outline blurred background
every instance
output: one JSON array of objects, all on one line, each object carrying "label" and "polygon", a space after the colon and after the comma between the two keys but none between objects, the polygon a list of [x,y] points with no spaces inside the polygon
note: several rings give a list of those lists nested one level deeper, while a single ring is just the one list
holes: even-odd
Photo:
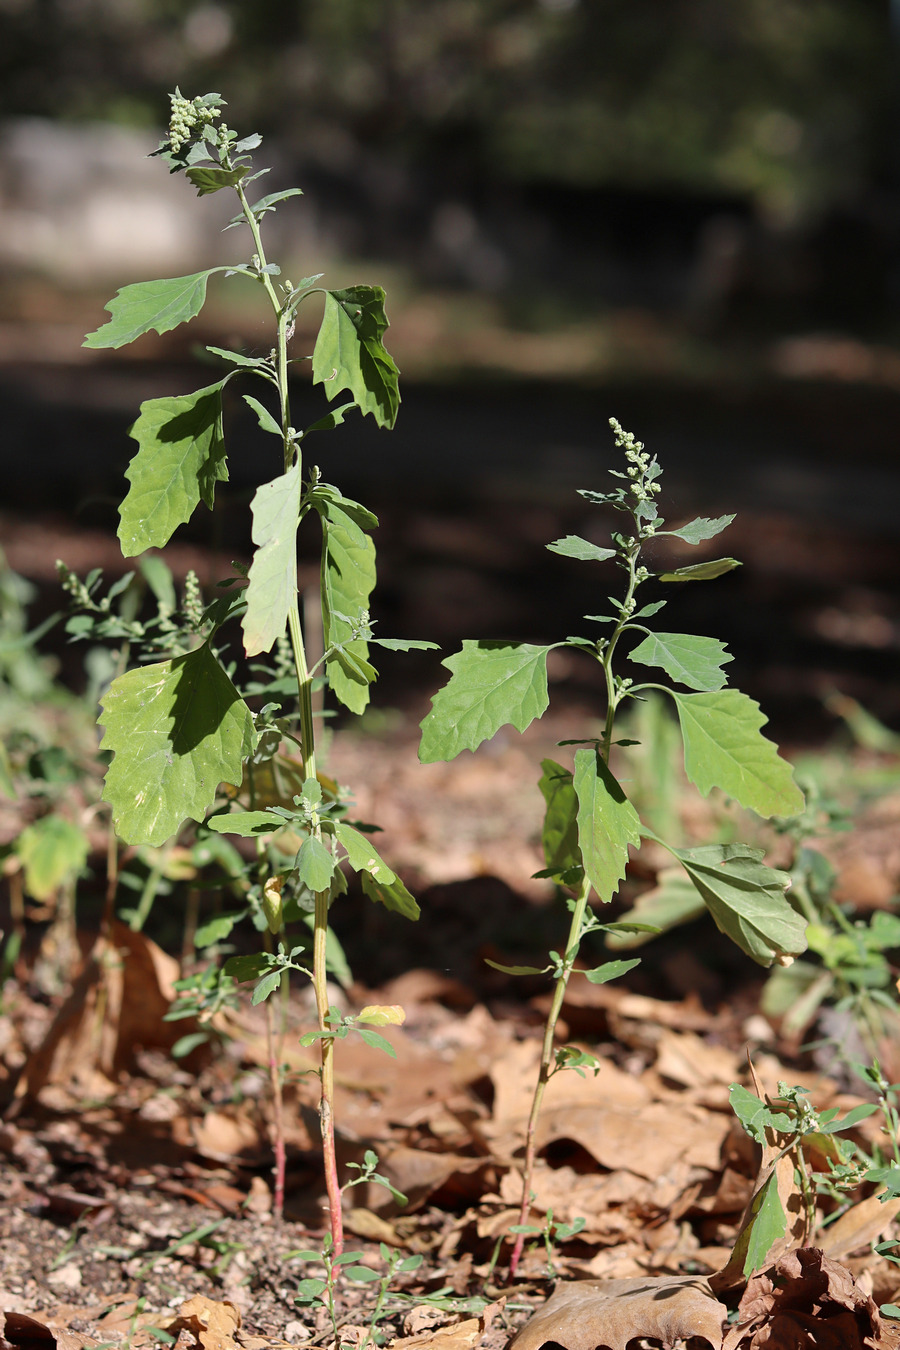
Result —
[{"label": "blurred background", "polygon": [[[320,450],[323,473],[380,514],[380,631],[433,639],[452,651],[462,637],[559,638],[597,609],[596,570],[546,553],[544,543],[569,531],[601,539],[607,523],[574,490],[603,487],[618,458],[607,423],[612,414],[657,454],[665,470],[662,510],[670,522],[736,510],[737,522],[716,546],[744,560],[744,568],[711,584],[678,589],[668,626],[725,637],[735,653],[734,682],[762,700],[779,735],[800,743],[829,733],[833,691],[857,698],[887,724],[900,727],[900,416],[900,5],[884,0],[267,0],[0,0],[0,445],[4,479],[0,539],[10,566],[34,583],[34,618],[60,607],[52,561],[124,572],[114,532],[139,401],[207,383],[202,344],[268,350],[267,309],[248,280],[213,281],[208,308],[193,324],[111,354],[81,350],[120,284],[245,258],[242,232],[221,232],[235,209],[225,193],[197,200],[187,182],[151,158],[168,118],[168,92],[222,92],[231,127],[265,135],[255,163],[271,166],[265,192],[300,184],[306,193],[267,218],[267,251],[289,277],[324,271],[326,286],[378,282],[388,290],[389,346],[403,373],[400,422],[390,435],[355,420]],[[280,470],[238,394],[226,411],[231,481],[218,523],[202,508],[167,554],[173,567],[213,582],[249,551],[249,499],[256,483]],[[441,674],[431,659],[415,656],[384,670],[375,701],[421,714]],[[318,314],[295,336],[297,424],[322,412],[305,362]],[[553,674],[560,696],[583,697],[581,666],[560,661]]]}]

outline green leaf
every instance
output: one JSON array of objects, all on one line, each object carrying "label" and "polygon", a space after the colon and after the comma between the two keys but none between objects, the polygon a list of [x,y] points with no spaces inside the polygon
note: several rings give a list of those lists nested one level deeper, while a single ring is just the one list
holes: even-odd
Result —
[{"label": "green leaf", "polygon": [[163,547],[177,527],[188,520],[201,499],[212,510],[216,481],[227,481],[221,400],[222,381],[184,396],[167,397],[146,401],[141,405],[140,414],[129,434],[140,445],[125,474],[132,485],[120,508],[119,537],[124,557],[133,556],[151,547]]},{"label": "green leaf", "polygon": [[243,399],[255,413],[260,427],[265,431],[282,439],[283,437],[282,429],[274,417],[261,402],[252,396],[244,394]]},{"label": "green leaf", "polygon": [[374,849],[368,837],[345,822],[339,821],[334,824],[336,837],[346,851],[350,866],[356,871],[362,873],[363,889],[370,898],[384,904],[388,909],[402,914],[409,919],[418,919],[420,912],[419,906],[403,883]]},{"label": "green leaf", "polygon": [[[743,1274],[748,1277],[765,1266],[769,1253],[776,1242],[784,1237],[787,1226],[787,1217],[778,1193],[777,1174],[773,1171],[750,1203],[751,1223],[742,1231],[740,1246],[746,1245],[743,1263]],[[737,1245],[734,1254],[738,1255]]]},{"label": "green leaf", "polygon": [[603,548],[577,536],[570,535],[546,545],[548,550],[564,556],[581,560],[594,561],[603,561],[614,558],[617,554],[615,549]]},{"label": "green leaf", "polygon": [[332,500],[317,498],[315,504],[321,515],[323,529],[322,566],[323,635],[326,650],[340,642],[344,653],[335,653],[326,662],[326,671],[330,687],[341,703],[355,713],[362,713],[369,702],[368,647],[364,638],[351,638],[352,625],[345,616],[356,621],[362,612],[368,610],[369,598],[376,581],[375,547],[371,538],[354,520],[349,512]]},{"label": "green leaf", "polygon": [[823,1127],[826,1134],[833,1134],[842,1132],[853,1127],[876,1112],[879,1108],[875,1103],[863,1103],[851,1109],[846,1116],[838,1120],[833,1120]]},{"label": "green leaf", "polygon": [[310,835],[303,842],[296,858],[296,873],[298,880],[314,893],[321,893],[329,888],[336,865],[334,857],[317,837]]},{"label": "green leaf", "polygon": [[188,276],[137,283],[120,288],[116,295],[104,308],[113,316],[106,324],[86,336],[83,346],[90,348],[117,348],[129,344],[139,336],[152,330],[162,334],[195,317],[204,306],[208,278],[225,267],[215,267]]},{"label": "green leaf", "polygon": [[255,1006],[264,1001],[280,986],[284,971],[276,970],[263,976],[259,981],[253,991],[251,998],[251,1004]]},{"label": "green leaf", "polygon": [[419,759],[424,762],[453,759],[462,749],[474,750],[507,723],[522,732],[547,709],[548,703],[546,660],[551,647],[499,640],[465,640],[461,651],[441,662],[452,672],[450,681],[432,699],[432,709],[423,720]]},{"label": "green leaf", "polygon": [[772,1126],[772,1112],[757,1095],[736,1082],[729,1087],[729,1104],[748,1136],[761,1145],[766,1144],[765,1131]]},{"label": "green leaf", "polygon": [[794,781],[791,766],[779,756],[775,744],[762,735],[760,729],[767,721],[756,702],[736,689],[686,694],[674,690],[670,693],[676,703],[684,744],[684,761],[686,774],[704,796],[716,786],[745,807],[763,816],[792,816],[804,810],[804,796]]},{"label": "green leaf", "polygon": [[224,188],[236,186],[249,172],[249,166],[245,165],[230,170],[216,166],[200,166],[190,167],[185,170],[186,177],[197,190],[197,196],[210,195]]},{"label": "green leaf", "polygon": [[645,665],[662,667],[671,678],[693,689],[707,692],[721,689],[726,683],[726,677],[719,667],[733,659],[722,642],[708,637],[658,632],[650,634],[631,651],[628,658]]},{"label": "green leaf", "polygon": [[742,565],[738,560],[731,558],[720,558],[682,567],[659,575],[658,580],[665,582],[678,582],[714,579]]},{"label": "green leaf", "polygon": [[[276,204],[284,200],[303,194],[302,189],[296,187],[268,194],[251,205],[251,211],[258,219],[268,211],[273,210]],[[307,279],[308,282],[315,281],[318,277]],[[302,287],[305,283],[300,283]]]},{"label": "green leaf", "polygon": [[269,953],[262,952],[250,954],[234,956],[227,959],[222,969],[225,975],[239,982],[246,982],[257,979],[261,975],[270,970],[274,963],[274,957]]},{"label": "green leaf", "polygon": [[286,823],[285,818],[262,810],[215,815],[208,818],[205,825],[221,834],[232,834],[242,837],[255,837],[259,835],[273,832],[284,827]]},{"label": "green leaf", "polygon": [[82,829],[57,815],[47,815],[25,828],[15,840],[14,849],[24,868],[24,884],[26,893],[38,901],[45,901],[51,898],[66,879],[80,872],[88,856],[89,843]]},{"label": "green leaf", "polygon": [[640,964],[640,959],[615,960],[607,962],[601,966],[591,970],[583,972],[589,982],[595,985],[603,984],[621,976]]},{"label": "green leaf", "polygon": [[363,414],[371,413],[380,426],[392,427],[396,420],[400,400],[398,384],[399,371],[383,344],[382,336],[388,326],[383,288],[361,285],[342,290],[325,292],[325,311],[313,354],[313,383],[325,383],[329,401],[345,388],[351,393]]},{"label": "green leaf", "polygon": [[633,932],[621,931],[607,932],[604,945],[611,950],[632,949],[645,944],[654,934],[693,920],[703,914],[705,907],[690,879],[680,866],[661,871],[656,886],[640,895],[633,908],[621,915],[621,924],[641,923],[654,931],[648,932]]},{"label": "green leaf", "polygon": [[112,807],[115,829],[126,843],[160,845],[176,832],[186,817],[200,822],[212,804],[221,781],[238,786],[242,779],[242,760],[252,750],[254,733],[251,712],[207,644],[189,653],[154,665],[135,668],[114,680],[103,699],[101,721],[107,730],[100,747],[115,754],[106,774],[104,798]]},{"label": "green leaf", "polygon": [[297,591],[296,547],[300,510],[301,474],[299,463],[295,463],[285,474],[259,487],[251,503],[253,522],[251,538],[257,547],[249,572],[245,597],[247,608],[242,621],[245,653],[248,657],[269,651],[286,630],[289,609]]},{"label": "green leaf", "polygon": [[384,1037],[377,1032],[366,1027],[357,1027],[356,1030],[365,1043],[372,1047],[383,1051],[393,1058],[396,1058],[396,1051],[391,1043]]},{"label": "green leaf", "polygon": [[572,772],[550,759],[546,759],[541,762],[542,772],[539,787],[546,804],[542,832],[542,844],[547,870],[562,873],[581,868],[582,860],[578,842],[578,799],[575,792]]},{"label": "green leaf", "polygon": [[269,358],[263,357],[254,357],[227,349],[223,349],[216,346],[207,345],[205,350],[213,355],[218,356],[236,367],[255,369],[269,365]]},{"label": "green leaf", "polygon": [[177,599],[171,570],[159,555],[149,554],[139,559],[139,569],[162,610],[171,614],[177,607]]},{"label": "green leaf", "polygon": [[357,405],[355,402],[349,402],[333,409],[306,428],[303,433],[304,438],[314,431],[321,431],[332,430],[343,423],[347,414],[352,410],[356,409]]},{"label": "green leaf", "polygon": [[215,943],[225,940],[230,934],[234,926],[246,911],[241,911],[236,913],[215,916],[196,929],[194,936],[194,946],[198,949],[202,949]]},{"label": "green leaf", "polygon": [[389,650],[399,651],[422,650],[439,650],[439,644],[433,642],[421,640],[393,639],[374,638],[369,639],[370,643]]},{"label": "green leaf", "polygon": [[806,920],[792,908],[785,898],[785,891],[790,883],[790,874],[767,867],[762,861],[764,851],[742,844],[730,844],[671,850],[681,862],[718,927],[759,964],[769,966],[779,957],[797,955],[806,949]]},{"label": "green leaf", "polygon": [[13,799],[17,796],[14,781],[12,775],[12,767],[6,746],[0,741],[0,795]]},{"label": "green leaf", "polygon": [[486,964],[495,969],[503,973],[514,976],[535,975],[545,974],[549,967],[537,968],[532,966],[510,965],[506,965],[497,962],[489,958],[484,958]]},{"label": "green leaf", "polygon": [[659,531],[659,534],[678,538],[690,544],[695,545],[712,538],[719,534],[733,522],[736,517],[732,514],[716,518],[697,518],[676,530]]},{"label": "green leaf", "polygon": [[592,749],[581,749],[575,752],[574,788],[578,801],[578,840],[586,875],[601,901],[611,901],[626,870],[629,844],[639,847],[641,840],[640,822],[636,811],[597,752]]}]

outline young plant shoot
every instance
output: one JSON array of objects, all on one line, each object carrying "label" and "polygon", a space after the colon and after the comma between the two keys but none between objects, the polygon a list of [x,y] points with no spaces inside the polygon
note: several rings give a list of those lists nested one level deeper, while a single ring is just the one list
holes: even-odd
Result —
[{"label": "young plant shoot", "polygon": [[[362,713],[375,675],[368,649],[373,642],[395,650],[434,645],[374,638],[367,607],[375,579],[374,515],[326,481],[304,455],[309,437],[332,431],[354,410],[390,429],[399,412],[398,371],[382,340],[388,324],[382,288],[365,284],[334,291],[317,286],[318,276],[281,281],[279,267],[267,259],[262,236],[265,216],[301,192],[298,187],[255,198],[251,186],[266,170],[252,171],[251,153],[261,143],[258,134],[239,139],[221,117],[222,99],[213,93],[189,100],[174,93],[168,134],[156,152],[174,173],[182,172],[200,195],[234,191],[239,209],[230,226],[250,232],[250,259],[184,276],[124,286],[107,307],[112,318],[85,340],[87,348],[120,348],[153,329],[161,335],[201,313],[210,277],[222,273],[239,285],[254,284],[272,313],[272,348],[265,357],[209,347],[225,373],[194,393],[145,401],[130,434],[139,445],[126,473],[131,486],[120,508],[119,536],[125,557],[164,547],[201,501],[213,511],[217,484],[227,481],[222,396],[232,381],[249,381],[261,398],[245,392],[271,453],[258,456],[268,469],[252,500],[252,565],[222,584],[219,597],[196,611],[190,650],[177,647],[163,660],[129,669],[113,680],[102,701],[103,748],[112,753],[104,791],[118,835],[129,844],[161,845],[191,820],[205,829],[255,840],[256,856],[247,890],[251,916],[271,935],[266,951],[226,963],[226,977],[256,981],[254,1003],[269,997],[295,969],[311,976],[317,1006],[323,1153],[334,1257],[342,1250],[341,1195],[334,1150],[333,1048],[352,1029],[373,1044],[391,1047],[372,1027],[402,1020],[402,1010],[370,1008],[348,1022],[329,1007],[325,973],[336,958],[328,921],[330,903],[346,888],[341,863],[360,874],[367,896],[410,919],[419,916],[415,900],[371,845],[367,828],[348,822],[348,799],[317,765],[313,691],[317,678],[347,710]],[[332,402],[342,392],[348,396],[306,429],[295,428],[290,410],[289,347],[299,306],[321,296],[325,308],[311,360],[312,378]],[[315,519],[321,532],[320,608],[325,650],[317,670],[310,668],[298,604],[297,533]],[[243,652],[250,658],[276,651],[264,683],[248,686],[259,698],[280,696],[296,709],[270,701],[253,711],[222,658],[223,628],[240,618]],[[276,1167],[276,1209],[281,1208],[284,1150]],[[286,739],[299,748],[299,763],[282,752]],[[217,920],[216,937],[227,937],[228,920]],[[300,935],[286,936],[287,923],[299,923]]]},{"label": "young plant shoot", "polygon": [[[663,690],[673,700],[681,730],[686,775],[704,796],[715,787],[760,816],[792,816],[805,804],[787,763],[760,730],[765,721],[756,702],[726,685],[725,665],[732,659],[722,642],[710,637],[652,630],[647,624],[667,603],[661,598],[639,606],[636,593],[646,582],[682,583],[715,578],[739,565],[733,558],[720,558],[653,574],[640,559],[647,541],[669,536],[694,546],[719,534],[734,518],[698,519],[670,531],[656,508],[662,469],[638,441],[611,418],[617,446],[625,451],[626,471],[609,470],[619,483],[609,492],[581,491],[586,501],[619,512],[630,520],[623,532],[613,532],[609,548],[572,535],[547,545],[550,551],[592,564],[614,562],[625,575],[624,595],[609,598],[609,613],[584,617],[604,631],[600,638],[572,637],[546,645],[494,640],[465,641],[461,651],[444,662],[452,673],[423,722],[420,757],[425,762],[453,759],[463,749],[474,750],[507,723],[522,732],[548,708],[547,656],[556,647],[575,647],[598,662],[606,695],[605,723],[600,737],[577,743],[572,768],[545,759],[539,786],[546,803],[542,840],[547,867],[541,874],[568,890],[571,921],[564,949],[543,968],[499,966],[511,974],[552,972],[556,987],[545,1027],[539,1071],[526,1135],[521,1206],[510,1264],[511,1279],[521,1257],[530,1204],[538,1119],[547,1082],[554,1072],[596,1066],[593,1057],[573,1047],[554,1048],[554,1033],[570,976],[578,973],[597,985],[618,977],[638,962],[618,959],[584,971],[574,969],[583,938],[591,932],[619,933],[642,925],[602,924],[589,906],[590,897],[609,903],[625,875],[629,850],[647,836],[664,845],[678,860],[718,927],[759,964],[788,963],[805,948],[805,921],[784,898],[789,876],[764,865],[762,850],[739,844],[679,848],[659,838],[646,825],[609,767],[617,715],[625,704],[653,690]],[[680,689],[652,681],[637,683],[616,673],[615,660],[620,644],[627,644],[630,662],[660,670]]]}]

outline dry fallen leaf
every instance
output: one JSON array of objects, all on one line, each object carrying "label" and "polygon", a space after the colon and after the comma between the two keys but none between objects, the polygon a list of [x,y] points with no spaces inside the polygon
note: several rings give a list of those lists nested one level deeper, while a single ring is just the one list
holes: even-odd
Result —
[{"label": "dry fallen leaf", "polygon": [[58,1350],[90,1350],[102,1343],[89,1336],[56,1325],[51,1321],[44,1321],[32,1316],[14,1312],[0,1312],[0,1346],[27,1347],[32,1350],[39,1346],[54,1347]]},{"label": "dry fallen leaf", "polygon": [[202,1295],[197,1295],[181,1304],[168,1330],[180,1339],[180,1333],[189,1332],[204,1350],[236,1350],[234,1337],[241,1321],[239,1310],[231,1303],[214,1301]]},{"label": "dry fallen leaf", "polygon": [[764,1345],[769,1350],[883,1350],[896,1346],[896,1335],[886,1327],[873,1300],[855,1282],[849,1271],[824,1255],[820,1249],[808,1247],[788,1252],[765,1272],[750,1279],[739,1306],[739,1321],[726,1334],[723,1350],[756,1350]]},{"label": "dry fallen leaf", "polygon": [[671,1346],[675,1341],[696,1337],[707,1340],[714,1350],[719,1350],[727,1309],[715,1299],[706,1281],[697,1276],[578,1281],[561,1284],[543,1307],[536,1312],[511,1343],[509,1350],[539,1350],[548,1341],[570,1350],[592,1350],[601,1345],[612,1350],[624,1350],[633,1338],[650,1338]]}]

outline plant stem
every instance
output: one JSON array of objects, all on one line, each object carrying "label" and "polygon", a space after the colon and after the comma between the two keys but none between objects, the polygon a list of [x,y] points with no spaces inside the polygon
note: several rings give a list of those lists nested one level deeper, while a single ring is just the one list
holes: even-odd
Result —
[{"label": "plant stem", "polygon": [[[281,304],[268,274],[263,270],[267,265],[258,222],[239,183],[236,190],[253,239],[260,268],[260,279],[272,304],[277,320],[277,376],[285,471],[289,469],[295,457],[302,474],[300,444],[291,436],[287,350],[289,314],[287,304]],[[333,1111],[334,1092],[333,1037],[323,1036],[319,1042],[321,1050],[319,1114],[323,1148],[323,1162],[334,1256],[339,1256],[343,1248],[341,1196],[336,1159]],[[305,777],[316,778],[315,738],[311,683],[300,620],[295,564],[295,578],[288,615],[288,627],[297,678],[301,741]],[[326,890],[315,895],[313,962],[313,982],[319,1030],[328,1031],[328,1001],[326,972],[326,944],[330,893]],[[316,824],[311,831],[321,841],[321,828]]]},{"label": "plant stem", "polygon": [[[518,1221],[519,1227],[526,1224],[531,1201],[531,1189],[536,1151],[537,1126],[546,1087],[552,1072],[555,1031],[562,1007],[568,982],[578,951],[583,929],[584,917],[591,886],[586,876],[582,882],[573,910],[562,969],[557,981],[550,1010],[546,1019],[538,1078],[535,1088],[526,1133],[526,1148],[523,1167],[523,1188]],[[509,1264],[509,1281],[513,1282],[524,1245],[526,1234],[519,1232],[516,1237]]]}]

